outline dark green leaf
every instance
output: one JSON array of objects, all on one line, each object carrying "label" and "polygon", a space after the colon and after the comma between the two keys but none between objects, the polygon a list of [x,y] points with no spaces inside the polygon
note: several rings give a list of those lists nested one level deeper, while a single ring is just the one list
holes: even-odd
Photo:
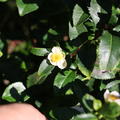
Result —
[{"label": "dark green leaf", "polygon": [[65,71],[64,74],[58,73],[54,81],[54,86],[55,86],[60,89],[61,88],[68,84],[69,83],[73,82],[75,80],[76,76],[75,72],[71,70],[67,70],[69,71]]},{"label": "dark green leaf", "polygon": [[85,75],[85,76],[90,78],[90,72],[84,65],[78,57],[77,55],[76,59],[76,63],[78,67],[78,68],[83,75]]},{"label": "dark green leaf", "polygon": [[31,53],[37,56],[43,56],[47,54],[48,53],[50,52],[45,48],[32,48],[31,51]]},{"label": "dark green leaf", "polygon": [[34,11],[38,9],[40,7],[35,3],[24,3],[23,0],[16,0],[17,8],[18,6],[19,15],[22,16],[23,16]]},{"label": "dark green leaf", "polygon": [[71,120],[98,120],[96,116],[90,113],[86,113],[88,114],[81,114],[73,117]]}]

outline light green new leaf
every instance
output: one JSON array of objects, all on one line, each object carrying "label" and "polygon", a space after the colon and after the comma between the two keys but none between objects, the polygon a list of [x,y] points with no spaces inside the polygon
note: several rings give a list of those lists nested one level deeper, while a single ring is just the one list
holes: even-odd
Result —
[{"label": "light green new leaf", "polygon": [[98,15],[98,13],[102,12],[101,11],[101,8],[99,4],[98,4],[96,0],[91,0],[89,10],[89,12],[96,26],[97,24],[98,23],[100,19]]},{"label": "light green new leaf", "polygon": [[54,66],[48,64],[46,59],[44,60],[43,60],[39,67],[39,68],[38,72],[36,72],[29,76],[27,82],[27,87],[31,87],[31,86],[43,83],[48,76],[50,73],[51,75],[51,73],[54,68]]},{"label": "light green new leaf", "polygon": [[3,54],[0,50],[0,58]]},{"label": "light green new leaf", "polygon": [[21,94],[26,88],[25,87],[22,82],[15,82],[17,83],[13,83],[8,86],[5,90],[2,96],[2,100],[3,99],[10,102],[14,102],[24,99],[20,97],[22,97]]},{"label": "light green new leaf", "polygon": [[92,73],[92,75],[94,78],[101,79],[110,79],[115,77],[115,74],[119,68],[118,67],[120,66],[118,66],[120,63],[120,37],[116,36],[113,35],[106,31],[104,31],[102,36],[98,39],[100,39],[100,43],[98,49],[98,56],[97,60],[99,60],[95,62],[97,62],[97,66],[96,64],[95,67]]},{"label": "light green new leaf", "polygon": [[74,71],[70,70],[66,71],[65,70],[64,74],[58,73],[54,81],[54,86],[55,86],[60,89],[65,86],[69,83],[73,82],[74,81],[76,77],[76,73]]},{"label": "light green new leaf", "polygon": [[38,9],[40,7],[35,3],[24,3],[23,0],[16,0],[17,8],[18,6],[19,15],[22,16],[23,16],[34,11]]},{"label": "light green new leaf", "polygon": [[34,48],[34,47],[31,49],[31,53],[37,56],[43,56],[47,54],[48,53],[50,52],[45,48]]},{"label": "light green new leaf", "polygon": [[98,120],[96,116],[90,113],[86,113],[88,114],[81,114],[73,117],[71,120]]}]

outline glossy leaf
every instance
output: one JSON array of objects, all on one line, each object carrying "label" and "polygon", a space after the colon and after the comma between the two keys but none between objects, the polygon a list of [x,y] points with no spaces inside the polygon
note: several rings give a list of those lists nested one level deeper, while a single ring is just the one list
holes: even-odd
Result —
[{"label": "glossy leaf", "polygon": [[13,83],[8,86],[5,90],[2,96],[2,100],[3,99],[10,102],[15,102],[21,100],[22,100],[22,98],[21,93],[26,89],[22,82],[15,82],[17,83]]},{"label": "glossy leaf", "polygon": [[96,0],[91,0],[89,10],[89,12],[96,26],[97,24],[100,20],[99,15],[98,17],[98,13],[102,12],[101,11],[101,8],[99,4],[98,4]]},{"label": "glossy leaf", "polygon": [[70,40],[72,40],[76,38],[82,33],[87,32],[87,29],[83,23],[79,24],[80,25],[74,26],[72,27],[70,23],[69,24],[69,34]]},{"label": "glossy leaf", "polygon": [[50,73],[51,75],[51,73],[54,68],[54,66],[48,64],[46,59],[44,60],[43,60],[39,67],[38,72],[36,72],[29,76],[27,82],[27,86],[30,87],[34,85],[40,84],[43,83],[48,76]]},{"label": "glossy leaf", "polygon": [[50,52],[45,48],[34,48],[34,47],[31,49],[31,53],[37,56],[43,56],[47,54],[48,53]]},{"label": "glossy leaf", "polygon": [[96,116],[90,113],[86,113],[88,114],[81,114],[73,117],[71,120],[98,120]]},{"label": "glossy leaf", "polygon": [[58,73],[56,77],[55,76],[54,85],[55,86],[60,89],[65,86],[69,83],[70,83],[74,81],[76,77],[76,73],[74,71],[71,70],[65,71],[64,74]]},{"label": "glossy leaf", "polygon": [[20,16],[23,16],[34,11],[38,9],[40,7],[35,3],[24,3],[23,0],[16,0],[17,8],[18,6],[18,11]]},{"label": "glossy leaf", "polygon": [[120,56],[119,58],[120,54],[120,38],[117,36],[115,36],[106,31],[104,31],[102,36],[98,39],[100,39],[100,42],[98,50],[98,57],[97,61],[98,59],[97,64],[99,65],[95,65],[95,67],[93,71],[92,76],[99,79],[110,79],[115,77],[115,73],[117,72],[118,66],[120,62]]},{"label": "glossy leaf", "polygon": [[111,103],[107,103],[100,109],[99,113],[108,118],[112,118],[111,119],[119,116],[120,114],[120,105],[117,104],[113,102]]},{"label": "glossy leaf", "polygon": [[73,11],[73,17],[72,15],[73,19],[73,24],[74,26],[77,25],[80,19],[84,12],[81,7],[77,4],[76,4]]},{"label": "glossy leaf", "polygon": [[90,72],[84,65],[78,57],[77,55],[76,59],[76,63],[78,67],[78,68],[82,74],[86,76],[86,77],[90,77]]},{"label": "glossy leaf", "polygon": [[105,88],[108,89],[115,86],[115,85],[120,84],[120,80],[115,80],[107,84]]},{"label": "glossy leaf", "polygon": [[115,27],[114,26],[113,31],[120,32],[120,25],[119,25]]}]

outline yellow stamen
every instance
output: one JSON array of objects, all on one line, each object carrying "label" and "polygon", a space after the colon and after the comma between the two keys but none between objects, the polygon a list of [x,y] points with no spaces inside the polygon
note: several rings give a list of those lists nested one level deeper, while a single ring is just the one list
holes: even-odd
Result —
[{"label": "yellow stamen", "polygon": [[57,62],[63,59],[64,58],[64,54],[62,53],[53,53],[51,56],[51,61],[53,62]]},{"label": "yellow stamen", "polygon": [[114,101],[115,100],[120,99],[120,97],[118,96],[113,95],[109,95],[108,98],[109,99]]}]

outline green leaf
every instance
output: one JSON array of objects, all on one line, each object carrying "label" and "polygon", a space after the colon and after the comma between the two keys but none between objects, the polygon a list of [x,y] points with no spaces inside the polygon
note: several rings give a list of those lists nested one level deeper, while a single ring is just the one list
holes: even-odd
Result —
[{"label": "green leaf", "polygon": [[23,0],[16,0],[17,8],[18,6],[19,15],[22,16],[23,16],[34,11],[38,9],[40,7],[35,3],[24,3]]},{"label": "green leaf", "polygon": [[106,31],[104,31],[102,36],[98,39],[100,39],[100,43],[98,49],[98,56],[95,67],[92,73],[92,75],[94,78],[101,79],[110,79],[115,77],[115,73],[117,72],[118,66],[120,63],[120,56],[119,58],[120,54],[120,37],[115,36]]},{"label": "green leaf", "polygon": [[50,52],[45,48],[35,48],[34,46],[31,50],[31,53],[37,56],[43,56],[47,54],[48,53]]},{"label": "green leaf", "polygon": [[85,75],[85,76],[90,78],[90,72],[84,65],[78,57],[77,55],[76,59],[76,63],[78,67],[78,68],[83,75]]},{"label": "green leaf", "polygon": [[73,19],[73,27],[70,22],[69,24],[69,34],[70,40],[72,40],[78,37],[81,33],[86,32],[87,32],[87,28],[85,27],[84,23],[88,18],[89,16],[84,12],[80,6],[76,4],[74,8],[72,17]]},{"label": "green leaf", "polygon": [[43,83],[48,76],[50,73],[51,75],[51,73],[54,68],[54,66],[48,64],[46,59],[44,60],[43,60],[39,67],[39,68],[38,72],[33,73],[32,75],[28,76],[27,85],[27,87],[31,87],[31,86]]},{"label": "green leaf", "polygon": [[109,103],[104,104],[104,105],[99,111],[99,113],[108,118],[112,118],[111,119],[119,116],[120,114],[120,105],[117,104],[113,102]]},{"label": "green leaf", "polygon": [[5,2],[9,0],[7,0],[0,0],[0,2]]},{"label": "green leaf", "polygon": [[99,4],[98,4],[96,0],[91,0],[89,10],[89,12],[93,20],[95,25],[97,25],[97,23],[98,23],[100,19],[98,15],[98,13],[102,12],[101,11],[101,8]]},{"label": "green leaf", "polygon": [[119,25],[115,27],[114,26],[113,31],[120,32],[120,25]]},{"label": "green leaf", "polygon": [[72,15],[73,19],[73,24],[74,26],[77,25],[80,19],[84,12],[81,7],[77,4],[76,4],[73,11],[73,17]]},{"label": "green leaf", "polygon": [[76,73],[74,71],[71,70],[65,71],[64,74],[58,73],[56,77],[55,76],[54,85],[55,86],[60,89],[65,86],[69,83],[70,83],[74,81],[76,77]]},{"label": "green leaf", "polygon": [[26,89],[22,82],[15,82],[17,83],[13,83],[8,86],[5,90],[2,96],[2,100],[3,99],[7,101],[12,102],[21,101],[23,99],[21,95],[22,92]]},{"label": "green leaf", "polygon": [[115,85],[120,84],[120,80],[116,80],[114,81],[113,81],[107,84],[105,88],[108,89],[115,86]]},{"label": "green leaf", "polygon": [[91,112],[93,111],[93,100],[96,99],[92,96],[88,94],[85,94],[82,99],[82,101],[84,105],[86,108],[87,109]]},{"label": "green leaf", "polygon": [[81,114],[73,117],[71,120],[98,120],[96,116],[90,113],[86,113],[88,114]]},{"label": "green leaf", "polygon": [[87,29],[83,23],[79,24],[80,25],[74,26],[72,27],[70,23],[69,24],[69,34],[70,40],[72,40],[76,38],[82,33],[87,32]]},{"label": "green leaf", "polygon": [[54,30],[50,28],[48,31],[48,33],[52,34],[53,35],[59,35],[57,34],[59,33]]}]

